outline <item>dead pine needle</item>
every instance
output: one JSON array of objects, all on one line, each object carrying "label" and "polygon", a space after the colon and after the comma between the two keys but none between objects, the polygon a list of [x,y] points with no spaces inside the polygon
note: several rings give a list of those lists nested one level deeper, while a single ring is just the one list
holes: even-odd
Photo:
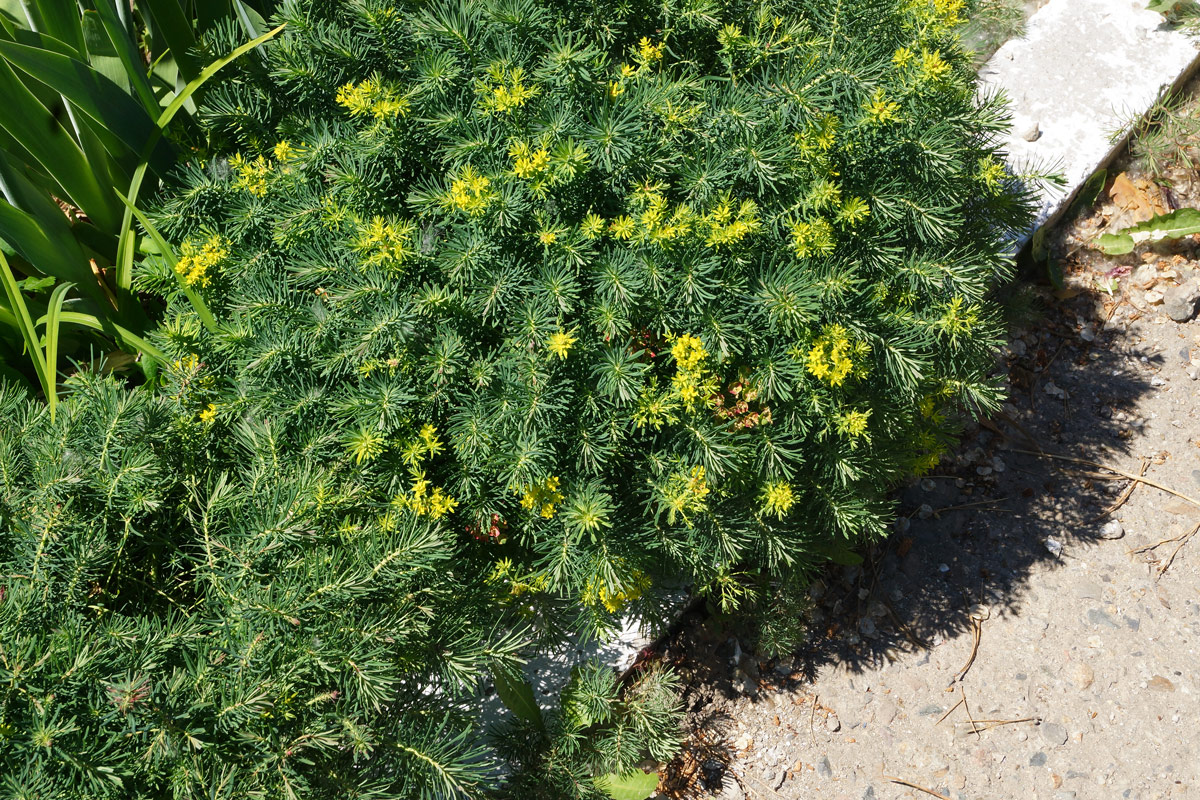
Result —
[{"label": "dead pine needle", "polygon": [[947,718],[958,706],[963,704],[964,700],[964,697],[960,697],[957,702],[946,711],[935,723],[935,727]]},{"label": "dead pine needle", "polygon": [[809,724],[810,738],[811,742],[815,746],[815,741],[814,724],[816,708],[819,700],[819,695],[814,695],[812,706],[810,712],[810,726]]},{"label": "dead pine needle", "polygon": [[977,738],[981,738],[981,733],[978,726],[970,711],[963,687],[960,684],[959,688],[962,698],[963,706],[972,727],[972,731],[976,736]]},{"label": "dead pine needle", "polygon": [[885,775],[881,778],[890,782],[906,786],[942,800],[952,800],[952,799],[936,791],[919,785],[904,779]]},{"label": "dead pine needle", "polygon": [[[1113,503],[1087,522],[1094,523],[1110,515],[1120,508],[1130,497],[1140,481],[1131,481],[1129,485]],[[1141,466],[1138,475],[1139,479],[1144,476],[1148,468],[1150,461],[1144,457],[1141,460]]]},{"label": "dead pine needle", "polygon": [[1079,464],[1104,470],[1138,483],[1153,487],[1179,498],[1200,508],[1200,500],[1165,485],[1138,475],[1107,465],[1089,460],[1049,453],[1027,450],[1014,449],[1012,452],[1031,455],[1043,458]]},{"label": "dead pine needle", "polygon": [[972,615],[973,641],[971,652],[966,662],[956,675],[953,681],[961,681],[965,676],[973,664],[978,652],[981,638],[981,621]]}]

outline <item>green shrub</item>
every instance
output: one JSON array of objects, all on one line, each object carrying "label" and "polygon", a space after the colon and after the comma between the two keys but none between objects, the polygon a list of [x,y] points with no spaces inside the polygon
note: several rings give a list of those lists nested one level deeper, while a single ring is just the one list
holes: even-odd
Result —
[{"label": "green shrub", "polygon": [[[172,361],[153,392],[127,394],[85,376],[55,422],[9,398],[1,419],[20,433],[0,450],[0,550],[9,596],[0,607],[8,684],[0,692],[0,754],[12,795],[71,793],[429,797],[481,793],[498,779],[470,729],[471,694],[491,670],[510,675],[525,647],[611,626],[624,612],[660,621],[661,586],[685,580],[727,608],[788,602],[805,568],[886,530],[889,485],[937,463],[955,410],[992,407],[999,395],[988,374],[1000,330],[987,293],[1007,272],[1003,237],[1030,219],[1027,194],[1004,174],[991,137],[1004,126],[999,100],[975,101],[971,71],[953,36],[955,0],[842,2],[383,2],[285,2],[286,31],[256,59],[241,60],[198,110],[210,147],[189,163],[155,219],[181,254],[145,263],[134,284],[170,299],[156,342]],[[500,749],[523,796],[597,796],[586,776],[669,752],[670,679],[659,672],[626,689],[586,671],[551,721],[515,721]],[[178,289],[178,279],[204,298],[216,320],[203,320]]]}]

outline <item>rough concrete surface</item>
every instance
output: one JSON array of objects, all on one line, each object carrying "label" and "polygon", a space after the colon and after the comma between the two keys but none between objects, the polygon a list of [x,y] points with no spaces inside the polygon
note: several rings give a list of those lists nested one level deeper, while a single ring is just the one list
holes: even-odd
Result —
[{"label": "rough concrete surface", "polygon": [[1044,189],[1037,225],[1053,219],[1089,177],[1112,157],[1118,142],[1112,141],[1113,133],[1126,130],[1133,120],[1141,118],[1165,89],[1180,82],[1198,58],[1194,40],[1165,24],[1163,15],[1146,10],[1146,0],[1051,0],[1029,20],[1025,36],[1005,43],[979,71],[982,94],[1001,89],[1012,102],[1013,129],[1003,142],[1015,172],[1020,173],[1031,169],[1060,172],[1066,180],[1066,187]]}]

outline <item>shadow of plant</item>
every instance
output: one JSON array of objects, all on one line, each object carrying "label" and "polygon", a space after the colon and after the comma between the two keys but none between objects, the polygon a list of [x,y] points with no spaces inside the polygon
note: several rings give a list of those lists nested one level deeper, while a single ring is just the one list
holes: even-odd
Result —
[{"label": "shadow of plant", "polygon": [[696,617],[664,653],[683,673],[691,739],[688,750],[669,768],[663,786],[670,797],[689,797],[679,774],[709,775],[692,786],[716,793],[729,781],[754,778],[733,774],[729,720],[714,713],[727,700],[746,693],[768,716],[780,702],[811,704],[810,723],[823,728],[828,711],[803,689],[825,667],[836,664],[852,674],[952,638],[972,634],[971,612],[982,605],[990,615],[1021,616],[1023,595],[1035,570],[1076,557],[1073,551],[1102,537],[1108,513],[1130,483],[1094,467],[1048,457],[1053,453],[1137,472],[1140,466],[1132,451],[1137,434],[1136,400],[1152,388],[1152,376],[1173,353],[1153,353],[1137,343],[1137,320],[1127,332],[1131,306],[1104,307],[1099,296],[1085,294],[1054,303],[1032,329],[1016,331],[997,367],[1008,379],[1009,397],[1001,415],[968,427],[955,454],[932,474],[899,490],[896,532],[865,550],[862,565],[826,568],[812,579],[807,639],[791,658],[771,659],[751,652],[755,633]]}]

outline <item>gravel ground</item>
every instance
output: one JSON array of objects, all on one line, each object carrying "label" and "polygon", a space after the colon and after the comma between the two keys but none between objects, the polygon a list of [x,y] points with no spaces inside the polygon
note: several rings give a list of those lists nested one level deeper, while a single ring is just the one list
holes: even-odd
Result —
[{"label": "gravel ground", "polygon": [[[691,732],[687,750],[668,769],[660,787],[666,797],[873,799],[912,798],[1137,799],[1200,797],[1200,705],[1200,536],[1187,540],[1200,524],[1200,495],[1200,320],[1175,321],[1189,280],[1200,279],[1200,250],[1194,242],[1107,259],[1085,245],[1096,233],[1125,225],[1131,213],[1104,196],[1096,208],[1061,227],[1051,241],[1066,274],[1062,292],[1044,288],[1040,321],[1015,331],[998,367],[1009,376],[1010,399],[1002,415],[970,431],[953,461],[902,491],[898,529],[857,567],[832,568],[813,584],[810,639],[796,655],[772,661],[755,655],[752,635],[710,619],[691,619],[664,655],[684,674]],[[1186,190],[1165,196],[1143,185],[1150,200],[1175,205],[1200,205]],[[1101,464],[1169,488],[1130,483]],[[1053,459],[1054,453],[1094,464]]]}]

